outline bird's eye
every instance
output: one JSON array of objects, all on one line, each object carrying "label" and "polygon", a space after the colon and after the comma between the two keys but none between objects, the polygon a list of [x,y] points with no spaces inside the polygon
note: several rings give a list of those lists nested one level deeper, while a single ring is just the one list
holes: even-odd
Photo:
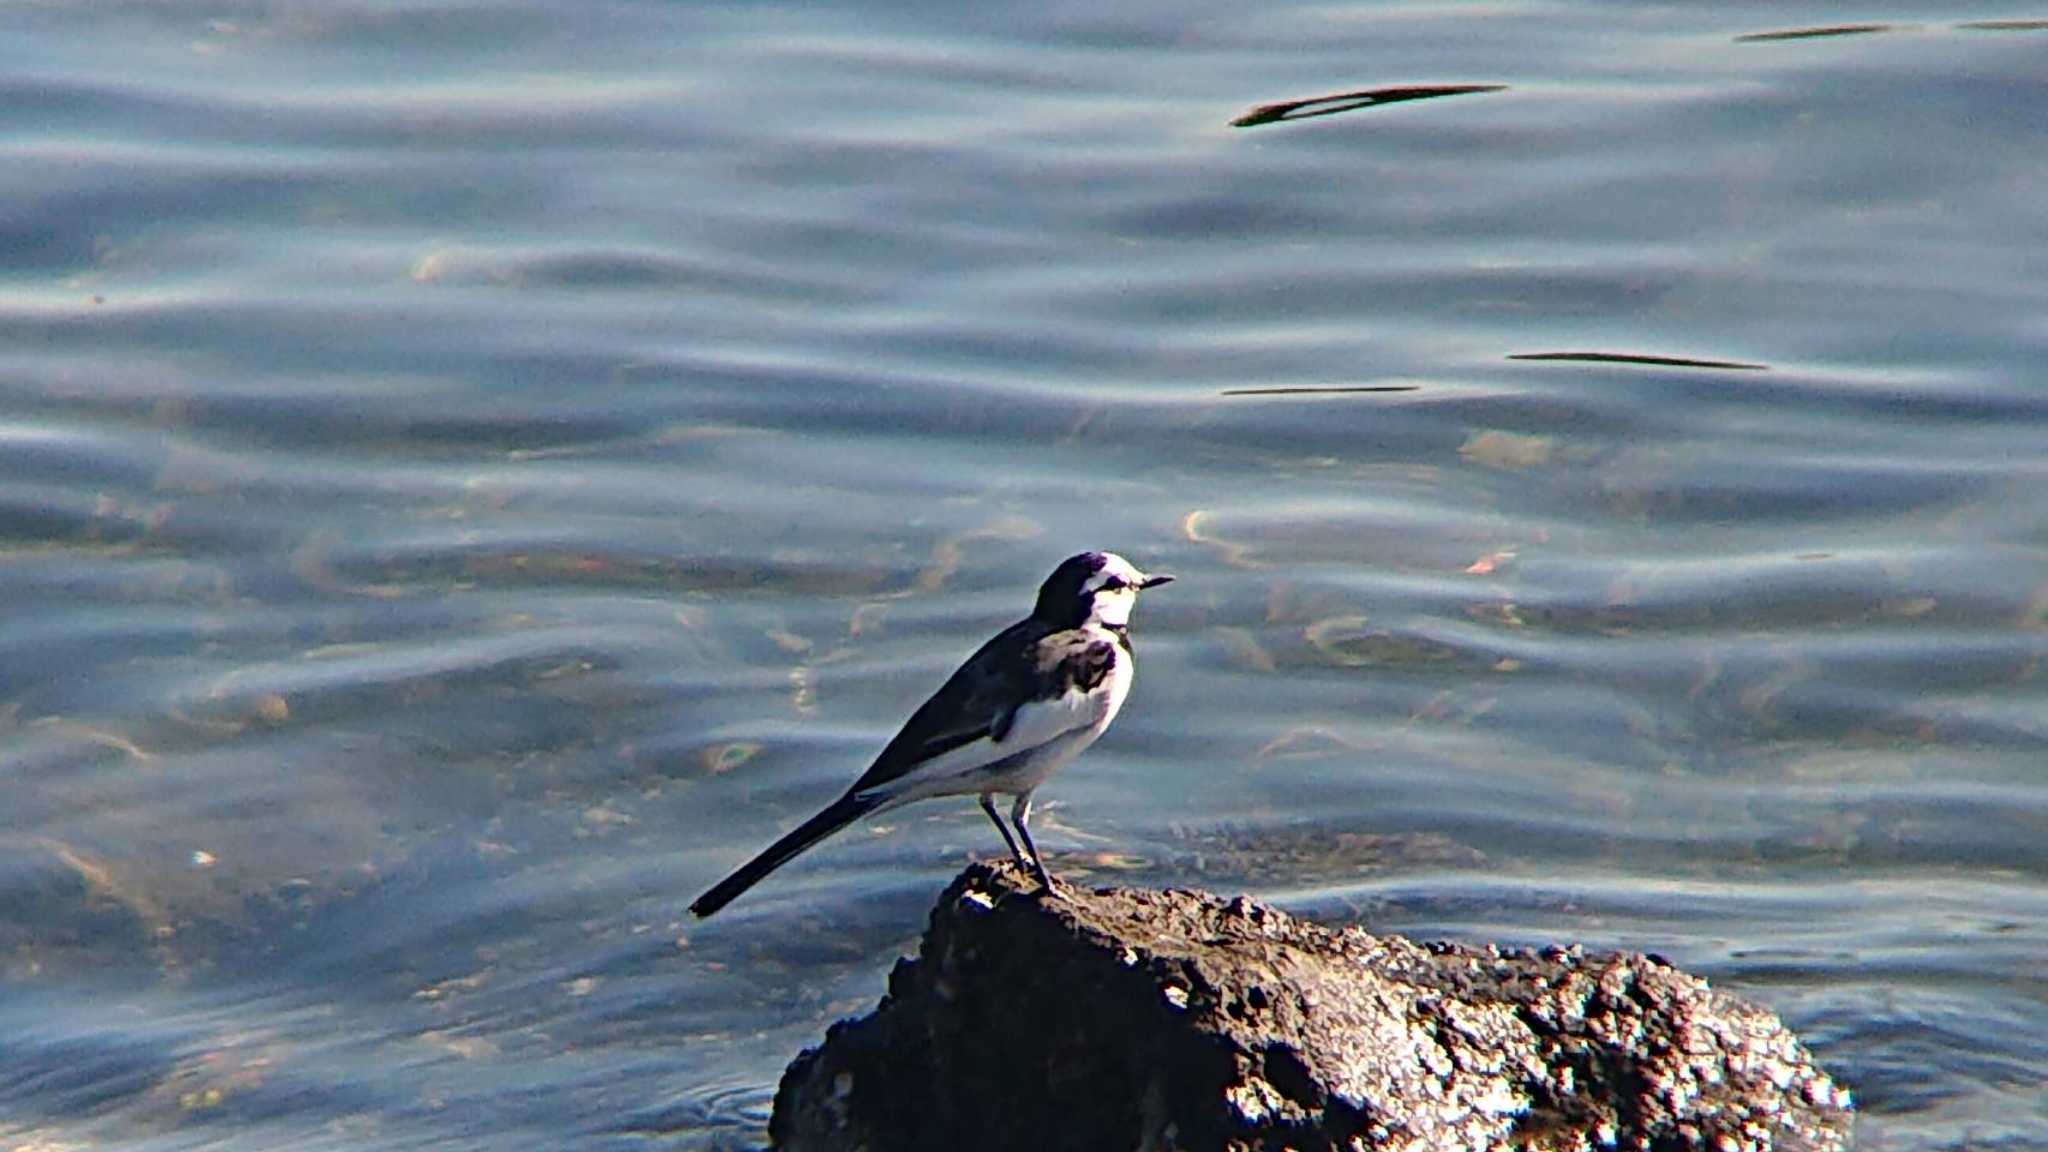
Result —
[{"label": "bird's eye", "polygon": [[1102,589],[1106,591],[1117,591],[1129,587],[1129,582],[1120,577],[1111,576],[1102,584]]}]

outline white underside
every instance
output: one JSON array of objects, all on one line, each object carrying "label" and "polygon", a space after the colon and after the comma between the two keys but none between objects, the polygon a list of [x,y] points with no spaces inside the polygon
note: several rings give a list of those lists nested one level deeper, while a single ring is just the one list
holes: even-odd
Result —
[{"label": "white underside", "polygon": [[1060,697],[1021,706],[1001,741],[983,738],[943,754],[878,787],[859,794],[863,798],[880,798],[882,810],[929,797],[986,793],[1020,795],[1036,788],[1044,779],[1092,745],[1114,719],[1130,689],[1133,673],[1131,656],[1121,649],[1108,672],[1091,692],[1071,691]]}]

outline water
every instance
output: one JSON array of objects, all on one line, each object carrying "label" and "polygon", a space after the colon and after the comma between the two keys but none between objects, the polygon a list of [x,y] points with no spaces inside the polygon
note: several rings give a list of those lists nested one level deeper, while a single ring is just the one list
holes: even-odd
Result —
[{"label": "water", "polygon": [[[1139,610],[1139,686],[1110,737],[1042,792],[1041,839],[1069,878],[1251,891],[1302,912],[1421,936],[1651,948],[1781,1012],[1859,1098],[1862,1148],[2048,1148],[2048,680],[2047,31],[2027,7],[1621,4],[911,7],[341,3],[15,6],[0,16],[0,1053],[0,1138],[30,1148],[753,1147],[782,1064],[835,1018],[869,1006],[946,878],[1001,845],[969,802],[908,808],[839,838],[701,926],[683,906],[720,873],[837,793],[961,656],[1016,615],[1060,556],[1102,546],[1182,576]],[[1257,106],[1427,85],[1506,86],[1239,127]],[[1744,39],[1847,23],[1881,27],[1821,37]]]}]

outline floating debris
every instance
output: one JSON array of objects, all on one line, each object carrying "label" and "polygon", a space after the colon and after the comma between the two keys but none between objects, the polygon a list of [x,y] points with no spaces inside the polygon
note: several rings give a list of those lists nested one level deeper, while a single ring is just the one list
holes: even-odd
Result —
[{"label": "floating debris", "polygon": [[1661,356],[1645,354],[1586,351],[1549,352],[1509,354],[1506,359],[1521,361],[1560,361],[1633,364],[1649,366],[1748,371],[1769,371],[1769,366],[1763,364],[1712,359]]},{"label": "floating debris", "polygon": [[1394,385],[1318,386],[1280,386],[1225,389],[1219,393],[1224,396],[1259,396],[1410,392],[1420,390],[1421,385],[1409,384]]},{"label": "floating debris", "polygon": [[1789,41],[1882,33],[1895,30],[1896,26],[1882,23],[1852,24],[1774,31],[1741,35],[1734,38],[1737,43]]},{"label": "floating debris", "polygon": [[1468,84],[1379,88],[1348,92],[1257,106],[1229,122],[1232,127],[1245,128],[1285,121],[1311,118],[1396,103],[1466,94],[1504,91],[1508,86],[1501,84]]}]

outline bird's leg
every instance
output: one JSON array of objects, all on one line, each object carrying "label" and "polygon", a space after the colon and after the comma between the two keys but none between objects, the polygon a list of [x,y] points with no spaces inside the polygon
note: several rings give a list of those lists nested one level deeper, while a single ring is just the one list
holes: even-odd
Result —
[{"label": "bird's leg", "polygon": [[983,792],[980,796],[980,806],[999,830],[1020,869],[1026,867],[1026,860],[1010,830],[1000,816],[991,795]]},{"label": "bird's leg", "polygon": [[1047,870],[1029,832],[1028,823],[1031,807],[1031,795],[1028,791],[1018,796],[1011,810],[1011,816],[1017,831],[1030,855],[1031,865],[1047,894],[1057,895],[1052,876]]}]

